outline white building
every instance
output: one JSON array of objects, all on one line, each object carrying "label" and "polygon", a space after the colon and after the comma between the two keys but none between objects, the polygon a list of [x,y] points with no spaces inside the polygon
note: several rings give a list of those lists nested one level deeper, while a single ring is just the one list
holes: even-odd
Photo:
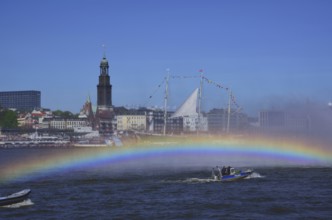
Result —
[{"label": "white building", "polygon": [[197,112],[198,104],[198,98],[199,90],[197,87],[193,92],[185,101],[176,111],[171,117],[172,118],[182,117],[183,119],[183,131],[185,132],[206,131],[208,130],[208,125],[207,118]]},{"label": "white building", "polygon": [[184,116],[183,119],[183,128],[184,132],[194,132],[198,130],[201,131],[208,131],[208,124],[207,117],[202,116],[199,118],[198,119],[198,115],[194,116]]},{"label": "white building", "polygon": [[146,129],[147,121],[147,117],[144,115],[118,115],[117,117],[116,115],[117,123],[117,130],[134,130],[145,131]]},{"label": "white building", "polygon": [[73,129],[79,127],[84,127],[88,126],[88,124],[86,120],[78,119],[52,119],[54,120],[50,120],[49,128],[54,129],[66,130],[67,129]]}]

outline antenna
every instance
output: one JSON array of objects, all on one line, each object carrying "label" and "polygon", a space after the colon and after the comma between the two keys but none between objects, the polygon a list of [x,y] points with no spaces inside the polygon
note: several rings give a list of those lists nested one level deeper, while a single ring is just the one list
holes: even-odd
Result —
[{"label": "antenna", "polygon": [[104,44],[102,44],[103,52],[103,58],[106,58],[106,45]]}]

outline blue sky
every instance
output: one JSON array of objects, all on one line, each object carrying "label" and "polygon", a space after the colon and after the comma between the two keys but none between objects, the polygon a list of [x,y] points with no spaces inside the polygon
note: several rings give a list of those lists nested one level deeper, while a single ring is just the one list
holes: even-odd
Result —
[{"label": "blue sky", "polygon": [[[255,115],[261,109],[280,107],[280,103],[296,100],[300,102],[311,101],[325,106],[332,98],[332,1],[326,0],[227,0],[171,0],[167,1],[127,0],[29,0],[0,0],[0,91],[23,90],[40,90],[42,94],[42,106],[54,110],[58,109],[78,112],[89,94],[95,105],[100,61],[103,54],[102,44],[106,44],[106,55],[110,65],[111,84],[113,85],[113,106],[126,106],[163,105],[163,88],[161,88],[149,99],[165,76],[168,67],[172,75],[198,75],[199,69],[203,69],[206,77],[216,82],[231,88],[238,103],[248,114]],[[178,79],[170,81],[170,108],[176,108],[199,84],[199,79]],[[227,92],[205,83],[203,90],[203,107],[207,109],[213,107],[225,107],[227,103]]]}]

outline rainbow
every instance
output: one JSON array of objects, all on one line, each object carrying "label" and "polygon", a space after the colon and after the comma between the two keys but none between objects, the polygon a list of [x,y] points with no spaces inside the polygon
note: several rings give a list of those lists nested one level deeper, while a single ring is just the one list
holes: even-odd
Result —
[{"label": "rainbow", "polygon": [[0,161],[0,182],[11,181],[25,177],[32,178],[42,173],[47,173],[51,171],[69,171],[73,169],[87,169],[92,167],[107,166],[111,167],[115,165],[128,163],[135,164],[143,164],[151,159],[161,163],[168,164],[172,162],[173,166],[176,160],[179,167],[186,165],[206,166],[221,165],[215,163],[227,162],[234,166],[239,165],[265,166],[266,165],[307,165],[332,166],[332,147],[322,144],[312,143],[301,141],[294,141],[281,139],[253,138],[228,139],[216,138],[192,138],[191,136],[190,141],[169,140],[144,142],[130,146],[109,148],[81,148],[59,149],[47,151],[40,150],[45,153],[36,155],[33,153],[29,153],[30,149],[23,150],[26,154],[21,156],[16,160],[12,160],[4,163]]}]

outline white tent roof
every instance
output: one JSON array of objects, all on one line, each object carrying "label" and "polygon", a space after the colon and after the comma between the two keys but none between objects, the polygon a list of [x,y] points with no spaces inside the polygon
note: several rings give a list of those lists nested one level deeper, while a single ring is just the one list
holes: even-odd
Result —
[{"label": "white tent roof", "polygon": [[171,117],[172,118],[188,116],[194,116],[198,115],[196,108],[197,110],[198,89],[197,87],[194,91],[186,100],[176,111]]}]

